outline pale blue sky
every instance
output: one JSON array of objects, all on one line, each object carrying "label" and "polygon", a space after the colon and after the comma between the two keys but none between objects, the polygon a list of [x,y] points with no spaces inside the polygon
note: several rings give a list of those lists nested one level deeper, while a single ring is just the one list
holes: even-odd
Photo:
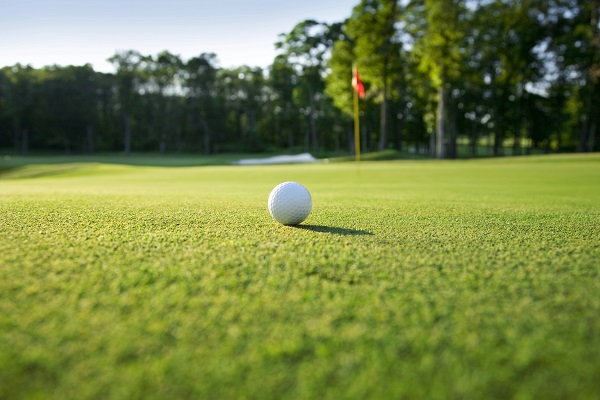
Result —
[{"label": "pale blue sky", "polygon": [[277,0],[195,0],[0,0],[0,67],[18,63],[29,64],[37,68],[47,65],[80,65],[91,63],[97,71],[112,72],[112,66],[105,60],[119,50],[137,50],[144,54],[156,54],[165,49],[186,59],[206,52],[213,52],[217,54],[221,66],[227,68],[244,64],[265,67],[272,63],[275,53],[274,45],[280,33],[287,33],[299,22],[306,19],[314,19],[324,22],[339,22],[350,16],[353,8],[361,0],[303,0],[299,1]]}]

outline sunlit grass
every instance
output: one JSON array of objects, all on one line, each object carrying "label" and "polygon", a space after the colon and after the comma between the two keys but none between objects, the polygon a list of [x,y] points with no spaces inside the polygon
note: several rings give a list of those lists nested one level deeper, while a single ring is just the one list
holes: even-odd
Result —
[{"label": "sunlit grass", "polygon": [[[344,398],[596,398],[600,396],[600,278],[600,156],[592,155],[447,162],[417,161],[250,167],[219,166],[168,168],[79,163],[26,166],[9,170],[0,177],[0,398],[112,399],[135,398]],[[313,195],[313,212],[301,227],[284,227],[271,220],[266,207],[268,193],[283,180],[299,180]]]}]

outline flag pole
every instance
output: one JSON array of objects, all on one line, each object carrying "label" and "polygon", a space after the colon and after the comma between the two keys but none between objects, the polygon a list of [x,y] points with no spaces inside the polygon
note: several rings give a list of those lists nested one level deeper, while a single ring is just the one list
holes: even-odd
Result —
[{"label": "flag pole", "polygon": [[359,113],[359,106],[358,93],[354,90],[354,123],[355,145],[355,158],[356,162],[360,162],[360,136]]},{"label": "flag pole", "polygon": [[359,93],[362,97],[364,94],[364,90],[360,81],[358,74],[358,70],[356,66],[353,66],[353,76],[352,83],[354,95],[353,94],[354,110],[354,123],[355,145],[355,159],[358,164],[360,161],[360,129],[359,106]]}]

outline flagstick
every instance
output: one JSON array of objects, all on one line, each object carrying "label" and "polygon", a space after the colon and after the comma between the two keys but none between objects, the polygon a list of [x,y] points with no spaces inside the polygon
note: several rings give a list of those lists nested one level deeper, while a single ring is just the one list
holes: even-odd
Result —
[{"label": "flagstick", "polygon": [[358,164],[360,161],[360,137],[359,114],[359,107],[358,94],[356,90],[354,90],[354,122],[355,144],[355,159]]}]

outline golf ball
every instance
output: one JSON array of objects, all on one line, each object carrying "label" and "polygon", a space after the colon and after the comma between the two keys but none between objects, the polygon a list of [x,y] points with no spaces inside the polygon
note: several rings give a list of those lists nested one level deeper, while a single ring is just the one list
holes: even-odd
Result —
[{"label": "golf ball", "polygon": [[308,216],[312,208],[312,199],[308,190],[300,184],[295,182],[284,182],[275,187],[270,194],[268,201],[268,208],[271,215],[274,219],[284,225],[297,225],[304,221]]}]

